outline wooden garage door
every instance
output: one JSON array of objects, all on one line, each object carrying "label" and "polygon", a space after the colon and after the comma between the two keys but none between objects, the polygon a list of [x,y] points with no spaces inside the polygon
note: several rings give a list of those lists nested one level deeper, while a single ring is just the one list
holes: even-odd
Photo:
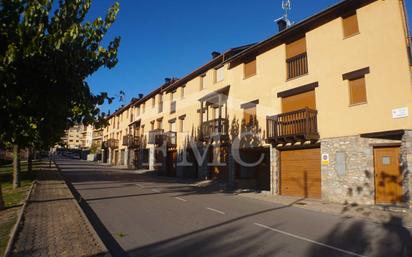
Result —
[{"label": "wooden garage door", "polygon": [[309,149],[285,151],[281,151],[281,162],[280,183],[281,195],[302,197],[309,198],[321,198],[321,168],[320,151],[319,147],[314,149]]}]

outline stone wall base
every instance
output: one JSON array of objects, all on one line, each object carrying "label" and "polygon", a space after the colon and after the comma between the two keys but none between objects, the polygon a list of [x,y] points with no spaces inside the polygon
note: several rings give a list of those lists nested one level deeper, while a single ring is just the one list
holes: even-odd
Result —
[{"label": "stone wall base", "polygon": [[385,144],[401,143],[401,140],[391,140],[368,138],[363,138],[358,135],[353,136],[325,139],[321,139],[321,154],[329,154],[329,164],[322,164],[321,169],[321,178],[322,200],[329,202],[369,205],[375,204],[375,183],[374,156],[373,152],[374,146]]}]

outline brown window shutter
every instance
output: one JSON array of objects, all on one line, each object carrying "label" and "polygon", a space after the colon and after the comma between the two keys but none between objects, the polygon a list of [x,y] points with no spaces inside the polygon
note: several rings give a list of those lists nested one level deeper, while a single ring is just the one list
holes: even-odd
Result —
[{"label": "brown window shutter", "polygon": [[256,65],[256,59],[253,60],[248,62],[244,64],[244,78],[246,78],[250,77],[254,75],[256,75],[256,70],[257,72]]},{"label": "brown window shutter", "polygon": [[311,109],[316,110],[316,101],[315,92],[316,91],[312,90],[307,92],[291,96],[282,98],[282,111],[283,113],[290,112],[303,109],[307,107]]},{"label": "brown window shutter", "polygon": [[304,53],[306,52],[306,38],[304,37],[291,43],[286,45],[286,58],[288,59]]},{"label": "brown window shutter", "polygon": [[358,15],[354,14],[353,15],[346,17],[343,18],[343,25],[344,37],[349,37],[355,34],[359,33],[359,29],[357,16]]},{"label": "brown window shutter", "polygon": [[366,91],[365,77],[362,77],[357,79],[351,80],[349,80],[350,102],[350,104],[353,105],[367,102]]}]

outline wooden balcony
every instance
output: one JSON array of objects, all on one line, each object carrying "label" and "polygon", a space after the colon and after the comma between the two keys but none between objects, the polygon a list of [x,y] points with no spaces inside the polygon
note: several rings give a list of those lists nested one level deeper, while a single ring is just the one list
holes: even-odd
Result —
[{"label": "wooden balcony", "polygon": [[127,136],[123,136],[123,146],[126,146],[131,149],[138,148],[140,147],[141,143],[141,138],[137,136],[129,135],[125,135]]},{"label": "wooden balcony", "polygon": [[106,142],[108,143],[108,147],[112,149],[115,149],[119,147],[119,140],[115,139],[110,139]]},{"label": "wooden balcony", "polygon": [[168,148],[175,148],[177,145],[177,133],[172,131],[171,131],[164,133],[164,139],[166,142]]},{"label": "wooden balcony", "polygon": [[212,140],[219,137],[221,139],[227,139],[228,137],[228,133],[229,123],[228,119],[220,118],[212,120],[206,121],[204,121],[201,125],[201,132],[200,130],[201,136],[201,140],[206,141],[212,139]]},{"label": "wooden balcony", "polygon": [[163,140],[164,130],[162,129],[154,129],[156,130],[149,131],[148,142],[148,144],[162,145],[163,144]]},{"label": "wooden balcony", "polygon": [[93,131],[93,138],[98,138],[103,137],[103,131],[101,130],[97,131]]},{"label": "wooden balcony", "polygon": [[272,143],[276,144],[281,144],[301,142],[302,143],[308,141],[314,142],[318,140],[319,136],[317,124],[317,111],[307,108],[295,111],[267,117],[267,140]]},{"label": "wooden balcony", "polygon": [[303,53],[293,57],[286,60],[287,66],[287,75],[288,79],[292,79],[306,74],[308,73],[308,64],[307,53]]}]

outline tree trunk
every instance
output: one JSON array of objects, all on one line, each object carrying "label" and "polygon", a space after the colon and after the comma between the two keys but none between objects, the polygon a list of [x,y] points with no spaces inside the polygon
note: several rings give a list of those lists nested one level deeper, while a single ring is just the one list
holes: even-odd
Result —
[{"label": "tree trunk", "polygon": [[20,155],[20,149],[18,145],[16,144],[14,145],[13,146],[13,189],[15,189],[21,186],[20,177],[21,170]]},{"label": "tree trunk", "polygon": [[0,185],[0,210],[6,209],[5,208],[5,206],[2,193],[1,182]]},{"label": "tree trunk", "polygon": [[28,149],[28,172],[32,172],[33,160],[33,149],[34,148],[30,147]]}]

